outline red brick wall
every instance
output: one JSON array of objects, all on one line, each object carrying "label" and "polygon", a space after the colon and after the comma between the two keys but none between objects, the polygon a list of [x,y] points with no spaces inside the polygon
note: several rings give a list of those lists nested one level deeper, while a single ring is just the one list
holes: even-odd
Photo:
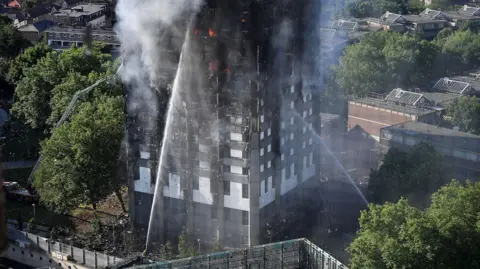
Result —
[{"label": "red brick wall", "polygon": [[408,115],[395,114],[395,112],[391,111],[383,111],[377,108],[373,107],[362,106],[359,104],[349,103],[348,108],[348,127],[352,128],[358,125],[364,129],[365,131],[374,136],[379,136],[381,128],[401,123],[407,121],[413,120],[412,116]]}]

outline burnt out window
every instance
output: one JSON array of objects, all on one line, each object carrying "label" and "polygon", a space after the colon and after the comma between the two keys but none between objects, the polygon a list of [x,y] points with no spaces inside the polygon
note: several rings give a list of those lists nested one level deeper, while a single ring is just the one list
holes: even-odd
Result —
[{"label": "burnt out window", "polygon": [[211,219],[217,219],[217,209],[215,208],[211,208]]},{"label": "burnt out window", "polygon": [[248,189],[249,185],[247,184],[242,184],[242,198],[244,198],[248,199],[249,197],[249,187]]},{"label": "burnt out window", "polygon": [[193,189],[195,190],[199,190],[199,179],[200,178],[196,177],[194,178],[193,179]]},{"label": "burnt out window", "polygon": [[247,211],[242,211],[242,225],[249,225],[249,212]]},{"label": "burnt out window", "polygon": [[224,220],[228,221],[231,220],[231,209],[229,208],[224,208]]},{"label": "burnt out window", "polygon": [[223,183],[224,189],[224,195],[230,195],[230,181],[224,181],[224,185]]}]

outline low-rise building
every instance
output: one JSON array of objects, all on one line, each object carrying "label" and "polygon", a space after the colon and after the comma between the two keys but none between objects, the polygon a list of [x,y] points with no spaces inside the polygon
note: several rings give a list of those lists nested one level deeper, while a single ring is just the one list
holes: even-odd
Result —
[{"label": "low-rise building", "polygon": [[422,32],[425,39],[433,39],[438,33],[440,31],[446,27],[448,27],[448,21],[444,18],[433,18],[429,16],[423,14],[415,15],[402,15],[386,11],[379,19],[371,18],[366,21],[373,27],[380,27],[385,30],[389,30],[397,32]]},{"label": "low-rise building", "polygon": [[52,2],[53,8],[54,6],[57,10],[64,9],[68,9],[76,6],[77,5],[86,3],[91,1],[81,0],[53,0]]},{"label": "low-rise building", "polygon": [[479,98],[480,98],[480,70],[477,70],[470,72],[466,75],[462,76],[456,76],[451,78],[451,80],[459,81],[461,82],[468,83],[470,88],[470,94],[474,95]]},{"label": "low-rise building", "polygon": [[60,26],[85,26],[89,24],[93,26],[93,28],[97,28],[101,27],[105,25],[106,17],[106,5],[100,4],[86,4],[82,5],[79,5],[72,8],[58,10],[53,12],[53,18],[56,24]]},{"label": "low-rise building", "polygon": [[348,103],[348,128],[350,129],[358,125],[378,141],[380,136],[380,129],[389,126],[408,121],[415,121],[424,122],[430,124],[439,124],[441,121],[441,113],[435,110],[430,107],[427,99],[419,93],[404,91],[400,89],[395,89],[385,97],[375,95],[359,97],[351,97]]},{"label": "low-rise building", "polygon": [[472,7],[465,4],[463,7],[455,11],[443,11],[435,10],[427,8],[419,15],[429,17],[432,19],[436,19],[447,20],[450,26],[454,27],[458,27],[466,23],[470,23],[474,25],[480,25],[480,8],[476,7]]},{"label": "low-rise building", "polygon": [[29,24],[23,26],[18,28],[18,30],[24,38],[34,44],[38,43],[42,39],[44,31],[51,27],[55,26],[54,22],[47,20],[43,20],[38,22]]},{"label": "low-rise building", "polygon": [[[61,51],[65,49],[69,49],[73,45],[80,47],[84,45],[85,35],[85,28],[63,27],[53,27],[45,31],[45,37],[48,45],[50,45],[54,50]],[[112,30],[108,30],[92,29],[92,37],[93,41],[100,41],[105,43],[110,46],[114,53],[119,51],[120,46],[120,42],[117,37],[116,33]]]},{"label": "low-rise building", "polygon": [[394,147],[403,150],[408,150],[415,145],[423,142],[434,146],[436,150],[444,155],[445,159],[445,164],[451,168],[452,178],[459,180],[466,180],[464,179],[476,180],[480,179],[480,136],[440,127],[419,122],[410,121],[391,126],[385,127],[381,129],[380,144],[384,152],[387,152],[389,148]]}]

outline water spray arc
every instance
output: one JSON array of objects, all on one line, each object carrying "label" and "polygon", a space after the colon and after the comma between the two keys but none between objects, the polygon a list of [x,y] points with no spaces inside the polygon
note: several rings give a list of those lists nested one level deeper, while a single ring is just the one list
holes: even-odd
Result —
[{"label": "water spray arc", "polygon": [[333,153],[325,142],[320,136],[305,120],[297,111],[289,110],[286,114],[292,115],[297,119],[299,119],[303,126],[307,128],[313,135],[314,136],[316,141],[320,142],[323,147],[333,159],[338,167],[342,170],[343,174],[345,175],[349,182],[355,189],[357,193],[365,204],[366,205],[370,204],[349,174],[340,162]]},{"label": "water spray arc", "polygon": [[[161,230],[155,234],[162,235],[163,233],[163,214],[158,214],[158,211],[163,211],[162,193],[164,184],[163,183],[165,167],[165,159],[168,153],[168,142],[171,140],[173,115],[175,106],[179,105],[178,101],[179,95],[179,80],[182,75],[182,58],[183,54],[181,54],[180,61],[173,85],[170,99],[167,110],[166,122],[158,164],[156,176],[156,182],[149,222],[148,226],[146,247],[147,253],[152,243],[153,237],[152,232],[153,228]],[[162,242],[164,238],[158,238],[158,241]],[[185,47],[187,42],[183,45],[182,52]]]},{"label": "water spray arc", "polygon": [[[163,127],[163,135],[142,143],[159,144],[155,150],[159,156],[147,153],[143,144],[138,158],[143,159],[135,176],[135,191],[140,197],[153,196],[153,207],[142,210],[149,211],[147,238],[147,251],[151,250],[155,244],[178,238],[179,228],[185,225],[190,241],[214,244],[220,242],[223,246],[236,247],[259,244],[265,224],[278,212],[295,211],[299,204],[289,202],[290,198],[307,193],[318,169],[317,157],[302,169],[300,160],[313,156],[313,149],[299,146],[292,136],[302,137],[300,122],[287,128],[292,135],[287,148],[282,147],[280,141],[286,133],[282,131],[284,104],[297,103],[301,94],[303,76],[316,77],[303,58],[306,49],[311,56],[313,49],[305,45],[311,33],[305,30],[307,12],[305,8],[310,0],[259,1],[253,0],[211,0],[199,9],[179,7],[176,2],[189,6],[189,0],[153,0],[152,11],[157,7],[174,14],[159,15],[141,7],[142,14],[126,0],[120,0],[121,20],[119,31],[126,46],[124,80],[134,85],[130,90],[133,101],[129,113],[148,111],[154,119],[146,123]],[[173,32],[186,37],[171,47],[181,58],[174,61],[164,58],[163,45],[172,41],[164,28],[175,28]],[[163,92],[161,84],[171,84],[171,97],[155,101],[154,94]],[[157,29],[147,26],[147,30],[140,29],[147,23],[147,13],[158,19]],[[311,99],[295,109],[313,107],[315,116],[320,112]],[[195,22],[187,27],[185,21],[195,12]],[[127,14],[127,9],[132,9],[138,18]],[[168,78],[163,71],[169,68],[173,70]],[[169,102],[165,114],[161,102]],[[155,120],[166,115],[166,122]],[[179,20],[186,28],[175,26]],[[288,31],[277,32],[284,25]],[[312,116],[307,122],[311,123],[316,120]],[[156,175],[144,171],[156,170]],[[319,198],[310,191],[312,199]]]}]

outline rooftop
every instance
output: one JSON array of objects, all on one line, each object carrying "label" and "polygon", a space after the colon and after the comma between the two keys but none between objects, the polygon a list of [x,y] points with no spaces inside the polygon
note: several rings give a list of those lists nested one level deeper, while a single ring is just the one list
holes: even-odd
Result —
[{"label": "rooftop", "polygon": [[[76,28],[74,27],[62,27],[54,26],[56,27],[52,27],[45,31],[45,32],[50,33],[50,32],[55,33],[77,33],[84,34],[85,32],[85,28],[83,27]],[[93,28],[92,30],[92,34],[97,34],[112,35],[116,35],[116,32],[112,29],[99,29]]]},{"label": "rooftop", "polygon": [[480,136],[475,135],[450,129],[427,124],[419,122],[407,122],[383,128],[381,129],[410,136],[414,136],[421,140],[444,146],[449,146],[453,148],[464,149],[468,151],[480,152]]},{"label": "rooftop", "polygon": [[406,21],[413,23],[431,23],[446,22],[446,20],[440,19],[433,19],[429,16],[413,15],[402,15],[403,19],[404,17]]},{"label": "rooftop", "polygon": [[62,16],[75,17],[88,16],[94,14],[103,10],[105,10],[106,5],[94,4],[87,4],[85,5],[79,5],[74,7],[70,9],[61,10],[53,14],[55,16]]},{"label": "rooftop", "polygon": [[433,90],[440,92],[447,92],[456,94],[461,95],[467,95],[470,88],[470,84],[466,82],[457,80],[453,80],[446,77],[443,78],[439,79],[439,81],[433,86]]},{"label": "rooftop", "polygon": [[358,23],[353,21],[349,21],[341,19],[339,19],[332,22],[331,28],[341,30],[346,30],[353,31],[357,29]]},{"label": "rooftop", "polygon": [[388,12],[388,11],[380,17],[379,21],[382,23],[392,24],[397,23],[403,23],[405,20],[402,15],[394,13]]},{"label": "rooftop", "polygon": [[324,28],[320,28],[320,39],[323,40],[331,39],[335,36],[336,30],[334,29]]},{"label": "rooftop", "polygon": [[428,8],[423,11],[420,15],[425,16],[427,16],[433,19],[452,19],[456,20],[460,19],[462,20],[475,19],[480,19],[480,8],[467,6],[468,5],[464,5],[463,7],[456,11],[442,11],[430,9]]},{"label": "rooftop", "polygon": [[398,88],[393,90],[387,95],[385,99],[386,101],[397,102],[400,104],[403,104],[411,106],[416,106],[423,96],[424,95],[422,95],[418,93],[407,91]]},{"label": "rooftop", "polygon": [[321,124],[323,127],[323,125],[328,123],[340,117],[340,116],[336,114],[324,113],[320,113]]},{"label": "rooftop", "polygon": [[467,75],[463,76],[457,76],[450,78],[453,80],[459,81],[470,84],[473,90],[480,93],[480,73],[477,69],[477,71],[472,72]]},{"label": "rooftop", "polygon": [[384,109],[405,113],[410,115],[414,115],[419,116],[434,113],[434,110],[421,107],[418,107],[402,105],[386,101],[384,99],[368,97],[363,97],[361,98],[351,98],[350,102],[358,103]]},{"label": "rooftop", "polygon": [[476,16],[480,15],[480,8],[476,7],[472,7],[467,5],[465,5],[460,9],[459,8],[458,12],[463,14],[467,16]]},{"label": "rooftop", "polygon": [[444,13],[443,15],[442,11],[435,10],[428,8],[427,7],[424,11],[419,14],[420,16],[427,17],[431,19],[435,19],[442,18],[443,20],[444,16]]},{"label": "rooftop", "polygon": [[457,98],[461,96],[460,95],[446,92],[420,92],[420,94],[421,94],[432,103],[432,106],[438,105],[446,106],[452,102],[452,101]]}]

